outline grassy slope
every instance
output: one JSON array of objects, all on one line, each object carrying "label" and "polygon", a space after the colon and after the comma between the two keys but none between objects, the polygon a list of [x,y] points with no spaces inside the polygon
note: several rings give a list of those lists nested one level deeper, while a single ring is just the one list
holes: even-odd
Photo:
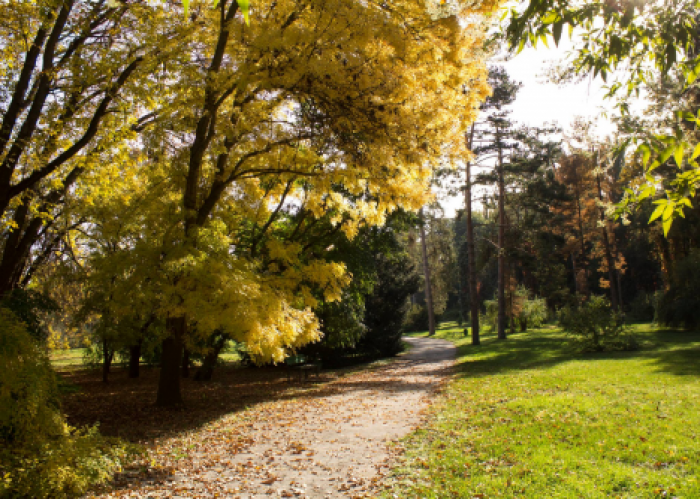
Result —
[{"label": "grassy slope", "polygon": [[647,326],[635,326],[645,346],[638,352],[579,355],[568,352],[564,335],[552,328],[512,335],[505,343],[487,334],[481,347],[472,347],[453,322],[441,326],[438,336],[456,341],[459,346],[459,374],[437,399],[428,424],[406,440],[406,460],[395,470],[397,482],[390,497],[517,497],[532,498],[659,497],[700,498],[700,334],[657,330]]}]

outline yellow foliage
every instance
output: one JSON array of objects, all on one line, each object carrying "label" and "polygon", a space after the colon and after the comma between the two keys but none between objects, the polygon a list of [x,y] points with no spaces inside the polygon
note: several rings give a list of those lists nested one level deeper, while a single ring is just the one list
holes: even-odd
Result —
[{"label": "yellow foliage", "polygon": [[107,481],[127,456],[127,449],[119,443],[102,438],[95,428],[77,431],[67,425],[60,411],[56,381],[45,352],[33,341],[22,322],[7,309],[0,308],[0,471],[0,497],[60,498],[81,495],[89,486]]},{"label": "yellow foliage", "polygon": [[[489,91],[483,59],[484,20],[497,6],[497,1],[453,2],[434,8],[414,0],[395,0],[387,4],[349,0],[259,0],[250,27],[237,20],[226,25],[230,37],[223,37],[218,10],[194,6],[192,13],[197,22],[155,14],[149,18],[154,33],[176,32],[167,42],[168,60],[144,80],[144,91],[134,87],[130,95],[136,105],[122,119],[130,126],[143,113],[157,109],[156,121],[135,140],[129,126],[115,126],[97,158],[85,156],[86,173],[76,188],[83,201],[80,209],[92,222],[86,274],[92,289],[112,316],[157,314],[160,318],[185,316],[195,339],[223,329],[245,343],[254,359],[280,361],[290,351],[321,336],[319,324],[313,310],[319,300],[338,301],[351,279],[344,266],[314,251],[305,231],[322,222],[352,238],[362,226],[383,225],[388,214],[400,208],[413,212],[432,200],[429,181],[436,167],[467,155],[463,135]],[[225,47],[220,68],[206,73],[218,46]],[[198,141],[205,128],[212,131],[207,140]],[[187,50],[172,52],[173,42]]]}]

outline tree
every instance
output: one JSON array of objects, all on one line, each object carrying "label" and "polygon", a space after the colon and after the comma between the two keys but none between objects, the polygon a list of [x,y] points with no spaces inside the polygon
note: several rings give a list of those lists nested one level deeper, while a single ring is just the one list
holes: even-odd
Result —
[{"label": "tree", "polygon": [[426,306],[428,317],[428,336],[435,336],[435,312],[432,291],[431,266],[428,257],[426,236],[425,225],[425,221],[423,216],[423,212],[421,209],[421,219],[419,227],[421,244],[422,265],[424,278],[424,287]]},{"label": "tree", "polygon": [[[503,178],[503,155],[502,128],[505,124],[504,120],[505,114],[501,109],[513,102],[521,85],[511,80],[505,69],[498,67],[492,67],[489,71],[489,83],[492,88],[492,94],[481,106],[481,110],[488,113],[481,129],[477,132],[475,122],[469,131],[467,147],[475,153],[477,163],[490,153],[496,152],[498,179],[499,219],[498,223],[499,273],[499,339],[505,339],[505,333],[503,328],[505,300],[504,296],[505,282],[504,240],[505,228],[505,194]],[[472,216],[472,194],[471,161],[468,161],[466,167],[466,186],[465,201],[467,230],[466,234],[469,263],[468,276],[472,330],[472,344],[476,345],[480,344],[479,335],[479,306],[477,290],[476,275],[474,232]],[[495,132],[491,138],[494,141],[490,144],[483,126],[495,128]]]},{"label": "tree", "polygon": [[[505,35],[512,49],[521,50],[529,42],[535,45],[551,36],[558,43],[565,25],[569,26],[570,36],[576,26],[583,30],[578,48],[574,53],[572,68],[577,73],[599,75],[605,80],[619,69],[623,75],[609,87],[609,95],[624,94],[628,97],[654,87],[668,75],[677,79],[681,94],[695,95],[693,86],[700,72],[700,55],[697,31],[699,2],[678,0],[667,2],[639,2],[632,0],[596,2],[580,4],[562,0],[532,0],[524,11],[512,10]],[[696,130],[699,109],[687,99],[679,99],[664,112],[677,117],[670,134],[667,128],[647,130],[627,139],[617,151],[620,155],[632,144],[637,145],[637,152],[643,157],[644,171],[642,176],[628,188],[619,204],[617,216],[625,215],[634,206],[646,199],[655,197],[658,182],[652,171],[670,161],[675,166],[671,179],[664,183],[666,197],[655,200],[657,207],[649,222],[660,219],[666,236],[672,223],[690,207],[700,181],[700,165],[696,162],[700,152]],[[624,97],[618,105],[624,114],[629,110],[628,103]]]},{"label": "tree", "polygon": [[[150,8],[140,3],[83,2],[79,0],[44,0],[33,3],[10,3],[4,6],[0,38],[2,42],[2,75],[0,141],[0,243],[0,295],[18,287],[32,270],[29,264],[33,256],[39,261],[48,256],[72,226],[63,222],[67,209],[66,198],[80,195],[79,179],[87,173],[128,154],[123,143],[150,119],[151,113],[135,114],[148,106],[132,106],[154,90],[155,79],[148,77],[157,65],[168,59],[177,48],[181,31],[191,29],[174,24],[169,27],[170,10]],[[36,244],[42,240],[45,247],[32,256]]]},{"label": "tree", "polygon": [[[431,18],[422,6],[409,1],[377,6],[339,0],[301,6],[295,2],[259,2],[257,21],[247,28],[236,22],[237,3],[220,2],[215,12],[192,10],[209,28],[185,44],[195,51],[191,59],[170,62],[167,77],[177,80],[170,113],[159,116],[167,133],[155,126],[145,132],[144,145],[168,140],[170,150],[157,149],[163,157],[148,159],[152,169],[169,169],[173,195],[149,244],[132,250],[147,255],[148,268],[128,274],[148,276],[149,296],[158,297],[154,307],[165,318],[166,328],[158,401],[160,405],[180,404],[179,373],[183,345],[192,334],[203,337],[221,329],[244,341],[255,359],[281,361],[289,350],[319,338],[320,330],[313,309],[319,289],[328,301],[338,300],[349,281],[342,264],[319,258],[310,230],[329,212],[335,229],[353,237],[363,224],[380,225],[388,213],[400,206],[416,210],[426,201],[431,170],[446,153],[442,145],[465,130],[449,121],[486,95],[480,64],[467,63],[464,55],[477,53],[479,36],[471,40],[454,16]],[[474,82],[466,95],[452,85],[466,81]],[[462,145],[446,154],[463,154]],[[494,7],[486,3],[480,7],[485,12]],[[404,84],[409,77],[418,87]],[[420,36],[405,36],[407,29]]]}]

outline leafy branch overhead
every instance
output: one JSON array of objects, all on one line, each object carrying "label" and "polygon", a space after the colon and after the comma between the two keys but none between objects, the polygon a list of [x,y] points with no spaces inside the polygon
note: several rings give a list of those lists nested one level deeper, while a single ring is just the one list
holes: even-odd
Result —
[{"label": "leafy branch overhead", "polygon": [[[531,0],[525,10],[511,9],[507,15],[508,24],[504,34],[511,50],[519,52],[528,44],[547,43],[550,38],[558,45],[565,27],[570,38],[579,29],[572,64],[575,73],[599,76],[605,81],[613,79],[608,88],[608,97],[619,97],[618,107],[624,117],[629,111],[628,97],[641,93],[658,84],[659,79],[672,78],[679,82],[679,95],[687,96],[694,91],[700,70],[700,54],[698,50],[698,1],[672,0],[668,2],[642,2],[634,0],[613,0],[602,2],[570,2],[566,0]],[[677,122],[671,126],[671,132],[664,130],[642,132],[629,139],[619,148],[620,153],[632,145],[637,146],[636,152],[643,156],[645,169],[644,182],[628,189],[618,208],[617,216],[621,216],[660,188],[667,198],[655,201],[659,208],[650,221],[661,219],[667,235],[674,218],[683,216],[683,208],[689,207],[700,180],[696,159],[700,150],[700,142],[696,136],[698,109],[681,99]],[[662,187],[653,173],[655,168],[672,160],[677,169],[675,176]]]},{"label": "leafy branch overhead", "polygon": [[[249,10],[250,12],[250,0],[237,0],[238,8],[242,14],[244,18],[246,25],[250,26]],[[189,14],[190,0],[183,0],[182,2],[184,11],[184,15],[186,18]],[[213,8],[218,8],[220,5],[220,0],[214,0]]]}]

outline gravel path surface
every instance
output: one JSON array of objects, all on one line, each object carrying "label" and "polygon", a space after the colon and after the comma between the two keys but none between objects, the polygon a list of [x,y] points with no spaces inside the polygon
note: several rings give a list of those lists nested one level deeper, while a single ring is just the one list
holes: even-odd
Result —
[{"label": "gravel path surface", "polygon": [[[228,497],[236,498],[283,497],[331,498],[346,497],[373,497],[392,461],[388,443],[404,436],[420,423],[422,411],[427,407],[431,393],[451,374],[457,349],[450,342],[426,338],[404,338],[413,348],[396,360],[344,376],[330,383],[301,390],[297,397],[254,407],[235,420],[224,420],[199,430],[198,435],[189,435],[192,440],[204,439],[208,445],[191,445],[187,455],[187,464],[170,461],[170,472],[156,480],[136,478],[104,497]],[[187,448],[187,437],[179,437],[178,442],[163,443],[163,449]]]}]

